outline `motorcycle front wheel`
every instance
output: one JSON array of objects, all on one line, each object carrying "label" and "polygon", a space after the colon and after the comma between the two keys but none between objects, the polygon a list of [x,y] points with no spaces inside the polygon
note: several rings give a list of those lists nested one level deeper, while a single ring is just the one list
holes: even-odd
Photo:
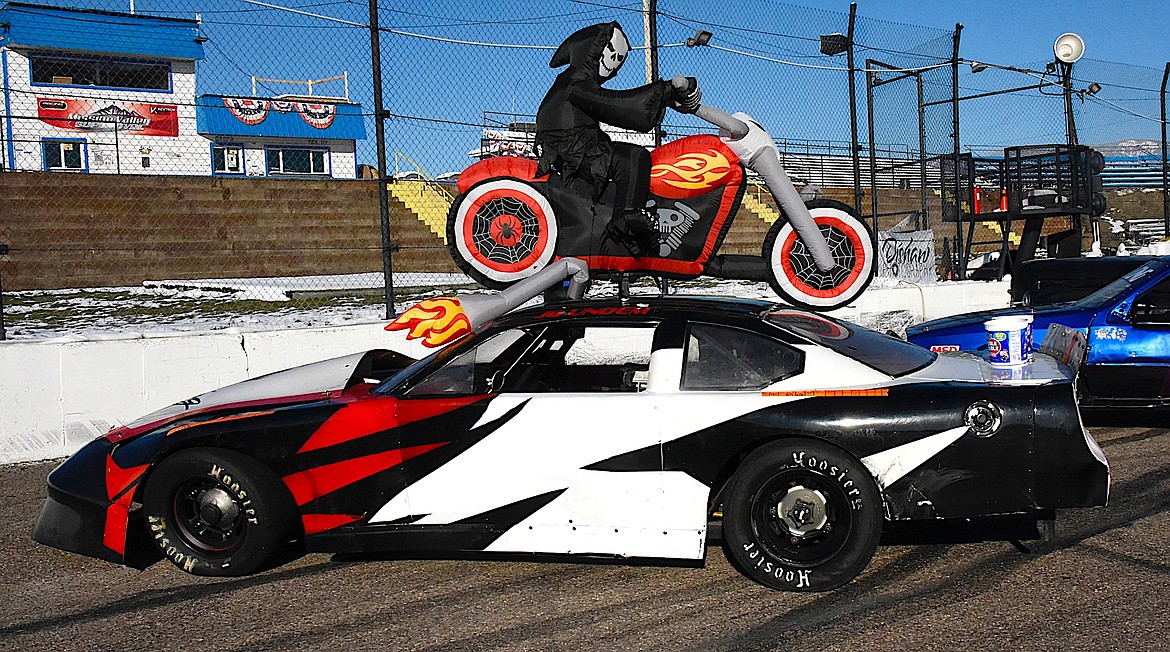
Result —
[{"label": "motorcycle front wheel", "polygon": [[528,183],[511,178],[496,178],[481,182],[454,200],[448,217],[447,236],[448,247],[455,263],[478,283],[491,289],[503,289],[545,267],[553,259],[557,237],[557,225],[553,209],[545,197]]},{"label": "motorcycle front wheel", "polygon": [[871,282],[875,272],[875,250],[871,231],[854,213],[850,207],[840,202],[822,199],[810,201],[806,205],[827,242],[836,265],[833,269],[823,272],[817,268],[810,251],[787,220],[779,220],[772,225],[764,241],[762,255],[767,262],[769,283],[776,293],[793,305],[817,311],[827,311],[843,307],[862,293]]}]

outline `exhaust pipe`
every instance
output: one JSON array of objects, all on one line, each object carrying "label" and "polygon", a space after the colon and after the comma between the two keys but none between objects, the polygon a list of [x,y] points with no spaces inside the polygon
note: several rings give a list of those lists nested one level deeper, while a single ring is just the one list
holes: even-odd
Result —
[{"label": "exhaust pipe", "polygon": [[558,260],[531,276],[495,294],[468,294],[425,300],[407,310],[384,328],[388,331],[407,330],[407,340],[420,339],[425,346],[433,348],[441,347],[466,333],[478,329],[569,278],[567,297],[576,301],[583,297],[589,278],[587,263],[577,258],[565,258]]}]

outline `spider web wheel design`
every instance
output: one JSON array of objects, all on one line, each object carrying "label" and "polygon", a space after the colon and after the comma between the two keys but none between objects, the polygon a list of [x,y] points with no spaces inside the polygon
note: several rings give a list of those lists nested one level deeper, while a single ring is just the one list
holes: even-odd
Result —
[{"label": "spider web wheel design", "polygon": [[828,244],[830,251],[837,266],[827,272],[823,272],[818,269],[811,253],[803,242],[798,239],[792,246],[789,258],[793,270],[800,281],[817,290],[830,290],[839,286],[846,281],[853,272],[857,259],[855,249],[851,240],[842,230],[822,223],[820,229]]},{"label": "spider web wheel design", "polygon": [[487,202],[475,213],[472,224],[470,243],[483,259],[503,265],[513,265],[524,260],[533,254],[540,242],[541,220],[531,207],[516,197],[498,197]]}]

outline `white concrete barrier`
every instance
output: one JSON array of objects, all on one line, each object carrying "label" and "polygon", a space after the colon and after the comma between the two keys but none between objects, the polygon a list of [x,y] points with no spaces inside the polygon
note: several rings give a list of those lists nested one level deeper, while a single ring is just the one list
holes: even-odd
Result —
[{"label": "white concrete barrier", "polygon": [[[153,336],[133,335],[111,339],[84,341],[0,341],[0,464],[49,459],[69,455],[94,437],[164,406],[222,386],[302,364],[375,348],[393,349],[418,358],[430,352],[416,342],[407,342],[402,332],[385,332],[381,323],[348,326],[245,333],[232,330],[192,334]],[[833,313],[837,318],[869,324],[876,314],[905,313],[905,324],[959,313],[1007,306],[1008,283],[966,282],[870,289],[856,303]]]}]

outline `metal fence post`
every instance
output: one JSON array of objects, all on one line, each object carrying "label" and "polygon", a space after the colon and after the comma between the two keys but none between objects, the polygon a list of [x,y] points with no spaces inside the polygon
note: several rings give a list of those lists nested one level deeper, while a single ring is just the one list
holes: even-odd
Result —
[{"label": "metal fence post", "polygon": [[377,169],[379,212],[384,282],[385,315],[387,319],[395,318],[391,230],[390,222],[389,201],[386,172],[385,131],[384,120],[387,116],[383,103],[382,75],[380,56],[380,32],[377,0],[369,0],[369,11],[375,131],[377,154]]},{"label": "metal fence post", "polygon": [[958,172],[961,152],[960,133],[959,100],[959,53],[961,38],[962,24],[957,23],[953,37],[952,70],[952,124],[953,154],[955,163],[954,186],[954,193],[956,208],[955,237],[952,250],[953,254],[960,257],[956,266],[957,280],[964,280],[966,275],[966,262],[960,258],[963,251],[962,218],[963,208],[960,200],[961,192],[961,176]]},{"label": "metal fence post", "polygon": [[[0,341],[4,341],[6,338],[6,332],[4,318],[4,299],[2,281],[2,267],[0,267]],[[0,258],[8,255],[10,250],[9,245],[5,243],[0,243]]]},{"label": "metal fence post", "polygon": [[1166,97],[1167,83],[1170,78],[1170,62],[1166,62],[1160,93],[1161,123],[1162,182],[1163,202],[1164,234],[1170,237],[1170,171],[1167,167],[1167,120]]},{"label": "metal fence post", "polygon": [[[850,117],[851,135],[851,153],[854,182],[854,207],[859,217],[862,213],[862,201],[863,193],[861,188],[860,171],[860,149],[858,128],[856,85],[855,48],[854,41],[857,3],[853,1],[850,5],[847,39],[848,46],[847,59],[849,82]],[[877,231],[876,210],[874,210],[874,236],[876,245]],[[870,142],[871,152],[873,147],[873,140],[871,135]]]}]

